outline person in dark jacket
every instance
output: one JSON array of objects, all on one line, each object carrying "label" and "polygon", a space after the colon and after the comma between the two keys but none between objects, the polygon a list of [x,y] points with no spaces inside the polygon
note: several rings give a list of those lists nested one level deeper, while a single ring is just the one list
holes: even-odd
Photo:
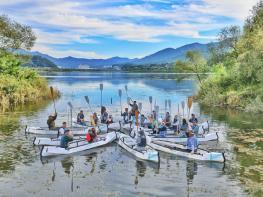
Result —
[{"label": "person in dark jacket", "polygon": [[136,141],[137,144],[136,149],[140,151],[144,150],[146,146],[147,142],[146,144],[146,137],[144,132],[141,128],[138,132],[138,135]]},{"label": "person in dark jacket", "polygon": [[128,108],[125,108],[125,111],[122,113],[121,114],[122,118],[123,116],[123,121],[125,124],[129,123],[129,115]]},{"label": "person in dark jacket", "polygon": [[55,129],[55,121],[57,117],[57,113],[53,114],[55,115],[50,115],[48,118],[47,123],[49,130],[54,129]]},{"label": "person in dark jacket", "polygon": [[69,129],[66,129],[63,136],[61,138],[60,143],[60,147],[64,148],[68,148],[68,143],[72,141],[73,141],[73,136]]}]

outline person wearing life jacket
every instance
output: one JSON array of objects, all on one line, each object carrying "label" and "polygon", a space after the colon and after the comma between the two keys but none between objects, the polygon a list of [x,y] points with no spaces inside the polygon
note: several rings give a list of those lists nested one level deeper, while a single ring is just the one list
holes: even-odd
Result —
[{"label": "person wearing life jacket", "polygon": [[175,115],[173,121],[172,125],[172,129],[176,132],[179,132],[179,120],[178,115]]},{"label": "person wearing life jacket", "polygon": [[189,122],[193,124],[193,122],[194,122],[198,123],[198,119],[196,118],[195,114],[191,114],[191,119],[190,117]]},{"label": "person wearing life jacket", "polygon": [[92,117],[94,121],[95,125],[98,125],[98,122],[99,120],[96,112],[94,112]]},{"label": "person wearing life jacket", "polygon": [[121,116],[123,117],[123,122],[126,124],[130,123],[129,122],[129,115],[128,108],[125,108],[125,110],[122,114],[121,112]]},{"label": "person wearing life jacket", "polygon": [[199,127],[196,121],[195,121],[191,124],[194,124],[192,126],[192,130],[195,136],[198,137],[199,133]]},{"label": "person wearing life jacket", "polygon": [[95,128],[92,128],[91,130],[90,128],[86,136],[86,140],[91,143],[92,142],[94,142],[97,137],[97,134]]},{"label": "person wearing life jacket", "polygon": [[101,123],[106,123],[106,122],[108,119],[108,114],[106,108],[107,107],[102,106],[101,109]]},{"label": "person wearing life jacket", "polygon": [[171,116],[169,112],[166,112],[166,113],[163,123],[164,121],[165,126],[170,127],[171,125]]},{"label": "person wearing life jacket", "polygon": [[147,118],[143,115],[145,114],[141,114],[140,119],[140,125],[141,127],[145,127],[147,123],[146,122]]},{"label": "person wearing life jacket", "polygon": [[136,102],[137,101],[133,101],[133,104],[130,103],[129,105],[132,107],[131,112],[131,116],[135,116],[135,112],[138,111],[138,106]]},{"label": "person wearing life jacket", "polygon": [[188,132],[189,130],[189,126],[185,118],[183,118],[182,123],[180,127],[180,131],[179,136],[184,138],[187,137]]},{"label": "person wearing life jacket", "polygon": [[57,117],[57,113],[53,113],[55,114],[49,116],[47,122],[47,123],[49,130],[54,129],[55,129],[55,121]]},{"label": "person wearing life jacket", "polygon": [[140,151],[145,150],[146,145],[147,145],[146,141],[146,137],[144,132],[141,128],[138,132],[138,134],[136,140],[136,149]]},{"label": "person wearing life jacket", "polygon": [[64,135],[61,137],[60,142],[60,147],[64,148],[68,148],[68,143],[72,141],[73,141],[73,136],[72,132],[68,129],[65,129]]},{"label": "person wearing life jacket", "polygon": [[109,115],[109,117],[107,121],[106,120],[106,124],[112,124],[113,123],[113,119],[112,115]]},{"label": "person wearing life jacket", "polygon": [[84,118],[85,118],[83,111],[82,109],[77,115],[77,123],[82,125],[86,125],[85,122]]},{"label": "person wearing life jacket", "polygon": [[186,144],[187,152],[191,152],[192,154],[197,152],[198,144],[198,143],[197,139],[192,131],[189,131],[187,140]]},{"label": "person wearing life jacket", "polygon": [[58,132],[58,136],[62,136],[65,132],[65,131],[67,128],[67,123],[65,122],[63,122],[61,127],[59,128]]}]

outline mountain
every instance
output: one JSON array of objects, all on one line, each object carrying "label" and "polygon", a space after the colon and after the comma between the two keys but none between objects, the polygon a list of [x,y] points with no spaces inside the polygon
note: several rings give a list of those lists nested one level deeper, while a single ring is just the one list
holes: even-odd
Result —
[{"label": "mountain", "polygon": [[54,68],[58,68],[58,66],[54,63],[48,59],[44,57],[37,55],[33,55],[29,63],[28,63],[24,66],[35,67],[41,67]]},{"label": "mountain", "polygon": [[173,48],[167,48],[150,55],[144,57],[139,59],[139,58],[132,59],[121,57],[114,57],[106,59],[95,59],[77,58],[69,56],[62,58],[56,58],[36,51],[34,52],[19,50],[18,53],[28,55],[36,56],[40,56],[52,62],[58,66],[62,68],[78,69],[83,68],[108,68],[113,66],[120,66],[124,65],[135,66],[140,66],[154,64],[164,64],[176,62],[177,60],[181,60],[185,59],[185,56],[188,50],[195,50],[200,51],[206,58],[208,55],[208,48],[209,44],[191,43],[193,44],[188,44],[181,47],[175,49]]},{"label": "mountain", "polygon": [[141,64],[139,65],[149,64],[156,64],[171,63],[176,61],[177,60],[181,60],[185,59],[185,54],[186,56],[187,51],[192,50],[196,50],[200,52],[205,56],[207,56],[208,52],[208,44],[193,43],[191,44],[185,45],[181,47],[175,49],[173,48],[167,48],[150,55],[140,59],[133,62],[131,63],[136,64]]}]

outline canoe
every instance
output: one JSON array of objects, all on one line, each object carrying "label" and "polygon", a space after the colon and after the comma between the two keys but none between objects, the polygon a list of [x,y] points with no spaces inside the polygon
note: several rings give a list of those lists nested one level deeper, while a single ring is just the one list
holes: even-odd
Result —
[{"label": "canoe", "polygon": [[197,153],[193,153],[193,154],[186,151],[186,147],[182,145],[169,142],[159,141],[152,141],[150,137],[147,136],[147,144],[151,147],[159,151],[160,151],[176,155],[189,158],[191,159],[207,161],[224,162],[225,162],[225,158],[224,153],[214,152],[210,152],[206,150],[200,149],[198,147]]},{"label": "canoe", "polygon": [[136,157],[140,159],[155,162],[159,162],[160,160],[159,153],[152,148],[148,146],[146,146],[144,150],[137,150],[136,147],[136,143],[135,139],[134,139],[129,136],[125,134],[119,133],[116,132],[119,139],[118,142],[119,145],[126,150],[132,154]]},{"label": "canoe", "polygon": [[58,146],[44,146],[42,147],[40,155],[43,157],[47,156],[64,155],[70,154],[82,151],[87,150],[105,145],[112,142],[116,139],[116,133],[114,132],[110,132],[112,133],[108,133],[103,137],[98,138],[98,141],[90,143],[85,140],[77,140],[69,143],[69,144],[68,148],[62,148]]},{"label": "canoe", "polygon": [[[46,135],[58,135],[58,129],[54,129],[50,130],[46,127],[30,127],[26,126],[25,131],[25,133],[31,134]],[[73,135],[86,135],[87,131],[93,127],[89,127],[83,128],[74,127],[69,129],[75,134]],[[107,132],[107,128],[104,127],[104,126],[100,126],[95,129],[99,130],[101,132]]]},{"label": "canoe", "polygon": [[[149,138],[150,136],[153,141],[163,141],[177,143],[183,143],[187,142],[187,138],[185,137],[180,137],[173,135],[168,135],[164,136],[152,134],[148,134]],[[197,139],[199,143],[210,141],[215,141],[219,139],[218,134],[217,132],[213,133],[206,134],[202,136],[198,136]]]}]

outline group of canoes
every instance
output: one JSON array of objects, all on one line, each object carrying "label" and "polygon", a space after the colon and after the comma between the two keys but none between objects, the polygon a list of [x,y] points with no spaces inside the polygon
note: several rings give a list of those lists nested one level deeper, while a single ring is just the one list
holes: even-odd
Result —
[{"label": "group of canoes", "polygon": [[119,145],[135,156],[143,160],[158,162],[160,159],[158,151],[161,151],[198,160],[225,162],[224,153],[210,152],[206,150],[202,150],[198,148],[198,143],[213,140],[218,140],[218,133],[206,133],[209,129],[209,125],[207,121],[199,125],[197,119],[193,113],[189,120],[181,119],[177,115],[172,119],[170,113],[167,111],[163,119],[155,110],[147,116],[139,112],[136,101],[130,104],[131,110],[125,109],[118,121],[114,121],[112,115],[109,115],[105,107],[101,106],[101,113],[100,117],[94,112],[90,118],[90,121],[87,121],[82,110],[78,113],[77,117],[74,122],[74,127],[68,129],[66,121],[59,128],[55,127],[56,114],[49,116],[47,122],[48,128],[34,127],[26,127],[26,133],[43,134],[53,134],[58,135],[54,138],[40,137],[34,137],[34,145],[42,145],[41,156],[49,156],[63,154],[69,154],[105,145],[116,140]]}]

